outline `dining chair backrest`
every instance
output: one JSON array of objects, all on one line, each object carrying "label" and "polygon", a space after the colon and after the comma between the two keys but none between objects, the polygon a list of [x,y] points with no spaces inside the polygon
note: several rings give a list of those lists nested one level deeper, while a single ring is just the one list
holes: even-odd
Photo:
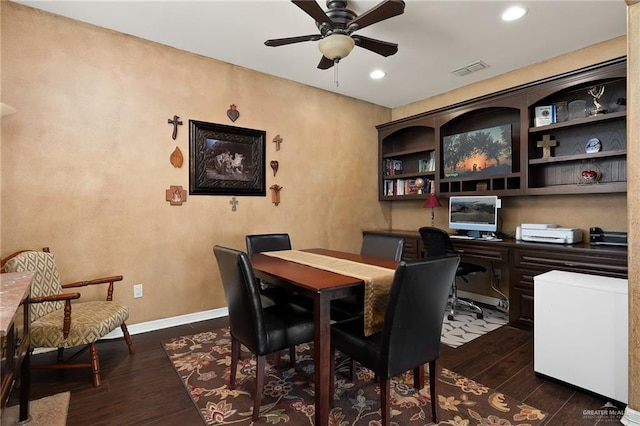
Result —
[{"label": "dining chair backrest", "polygon": [[266,336],[264,316],[260,299],[259,285],[252,268],[247,254],[237,250],[216,245],[213,249],[220,271],[227,305],[231,334],[251,351],[260,355],[264,354]]},{"label": "dining chair backrest", "polygon": [[247,252],[250,257],[253,254],[268,251],[291,250],[291,244],[289,234],[285,233],[273,233],[271,234],[260,234],[246,235],[245,239],[246,243]]},{"label": "dining chair backrest", "polygon": [[390,292],[381,339],[382,343],[381,353],[382,371],[387,371],[387,377],[392,377],[439,357],[442,324],[451,285],[454,279],[460,258],[456,254],[437,258],[424,259],[410,262],[401,262],[396,271]]},{"label": "dining chair backrest", "polygon": [[404,238],[394,236],[380,235],[366,234],[363,238],[360,255],[369,256],[399,261],[402,259],[402,254],[404,246]]}]

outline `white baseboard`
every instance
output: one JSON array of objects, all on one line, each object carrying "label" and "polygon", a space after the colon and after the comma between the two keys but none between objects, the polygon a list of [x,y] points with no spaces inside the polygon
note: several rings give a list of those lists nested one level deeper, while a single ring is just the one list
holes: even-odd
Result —
[{"label": "white baseboard", "polygon": [[[127,325],[128,330],[131,335],[139,334],[196,322],[218,318],[228,316],[228,307],[188,314],[167,318],[129,325]],[[104,339],[123,338],[123,334],[120,328],[118,328],[105,336]]]}]

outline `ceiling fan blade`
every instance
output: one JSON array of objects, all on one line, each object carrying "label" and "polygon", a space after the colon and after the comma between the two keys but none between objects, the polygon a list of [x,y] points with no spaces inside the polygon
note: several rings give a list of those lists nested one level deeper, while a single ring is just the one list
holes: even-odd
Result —
[{"label": "ceiling fan blade", "polygon": [[354,40],[356,45],[363,48],[386,57],[393,55],[398,52],[398,46],[397,44],[374,39],[359,35],[353,35],[352,37]]},{"label": "ceiling fan blade", "polygon": [[330,68],[333,67],[334,63],[334,61],[325,57],[326,56],[322,56],[322,58],[320,62],[319,63],[317,68],[325,70]]},{"label": "ceiling fan blade", "polygon": [[334,27],[333,23],[323,10],[318,4],[315,0],[293,0],[291,1],[311,17],[318,23],[326,23],[330,28]]},{"label": "ceiling fan blade", "polygon": [[312,34],[314,35],[309,35],[293,37],[276,39],[271,39],[264,42],[265,45],[273,47],[286,45],[296,43],[308,41],[316,41],[322,38],[322,34]]},{"label": "ceiling fan blade", "polygon": [[361,29],[373,24],[404,13],[405,3],[403,0],[386,0],[357,17],[349,23],[349,27],[357,24],[357,28],[350,31]]}]

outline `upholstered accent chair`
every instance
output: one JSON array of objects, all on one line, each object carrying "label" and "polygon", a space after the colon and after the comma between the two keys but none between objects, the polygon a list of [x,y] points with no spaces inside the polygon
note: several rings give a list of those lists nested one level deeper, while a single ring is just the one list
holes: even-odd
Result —
[{"label": "upholstered accent chair", "polygon": [[[60,279],[54,256],[45,247],[45,251],[20,251],[2,260],[2,272],[15,272],[36,271],[31,285],[30,306],[31,319],[30,326],[30,348],[57,348],[58,352],[57,363],[52,365],[32,366],[32,368],[91,368],[94,386],[101,386],[100,367],[96,342],[117,328],[121,328],[130,354],[135,354],[135,349],[125,323],[129,316],[129,307],[113,301],[114,283],[124,279],[119,275],[61,285]],[[108,283],[105,301],[97,301],[75,302],[81,297],[79,292],[62,293],[66,290]],[[88,349],[90,353],[90,363],[70,363]],[[64,348],[80,347],[78,351],[64,360]]]},{"label": "upholstered accent chair", "polygon": [[454,280],[459,260],[457,255],[407,262],[402,261],[396,270],[391,288],[382,331],[365,337],[362,317],[331,324],[331,389],[334,389],[335,371],[335,350],[339,350],[375,373],[380,386],[382,421],[383,426],[390,425],[390,379],[409,370],[413,370],[414,386],[418,389],[424,388],[424,364],[429,363],[429,376],[432,416],[433,422],[437,424],[436,361],[439,357],[442,324],[452,280]]},{"label": "upholstered accent chair", "polygon": [[275,354],[289,347],[291,367],[295,366],[295,345],[312,341],[314,336],[313,314],[294,304],[284,303],[263,307],[260,296],[259,283],[254,273],[247,253],[216,245],[213,250],[219,268],[228,309],[230,328],[232,353],[229,389],[235,389],[237,367],[240,354],[240,345],[243,345],[256,356],[256,387],[252,418],[254,422],[258,419],[262,396],[266,355]]},{"label": "upholstered accent chair", "polygon": [[[434,257],[457,253],[454,248],[448,233],[442,229],[434,227],[420,227],[419,232],[423,242],[425,258]],[[453,320],[459,305],[463,305],[475,310],[478,319],[482,319],[484,313],[481,307],[469,300],[465,300],[458,297],[457,284],[455,278],[452,283],[451,296],[450,311],[448,315],[448,320]],[[486,272],[486,268],[482,265],[466,262],[460,262],[456,275],[456,277],[468,282],[467,276],[482,272]]]}]

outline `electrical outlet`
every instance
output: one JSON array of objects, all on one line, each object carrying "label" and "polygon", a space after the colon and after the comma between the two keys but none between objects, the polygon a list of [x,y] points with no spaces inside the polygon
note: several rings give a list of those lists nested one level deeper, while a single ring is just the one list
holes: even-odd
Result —
[{"label": "electrical outlet", "polygon": [[142,298],[143,296],[143,285],[141,284],[137,284],[133,286],[133,297],[136,298]]}]

